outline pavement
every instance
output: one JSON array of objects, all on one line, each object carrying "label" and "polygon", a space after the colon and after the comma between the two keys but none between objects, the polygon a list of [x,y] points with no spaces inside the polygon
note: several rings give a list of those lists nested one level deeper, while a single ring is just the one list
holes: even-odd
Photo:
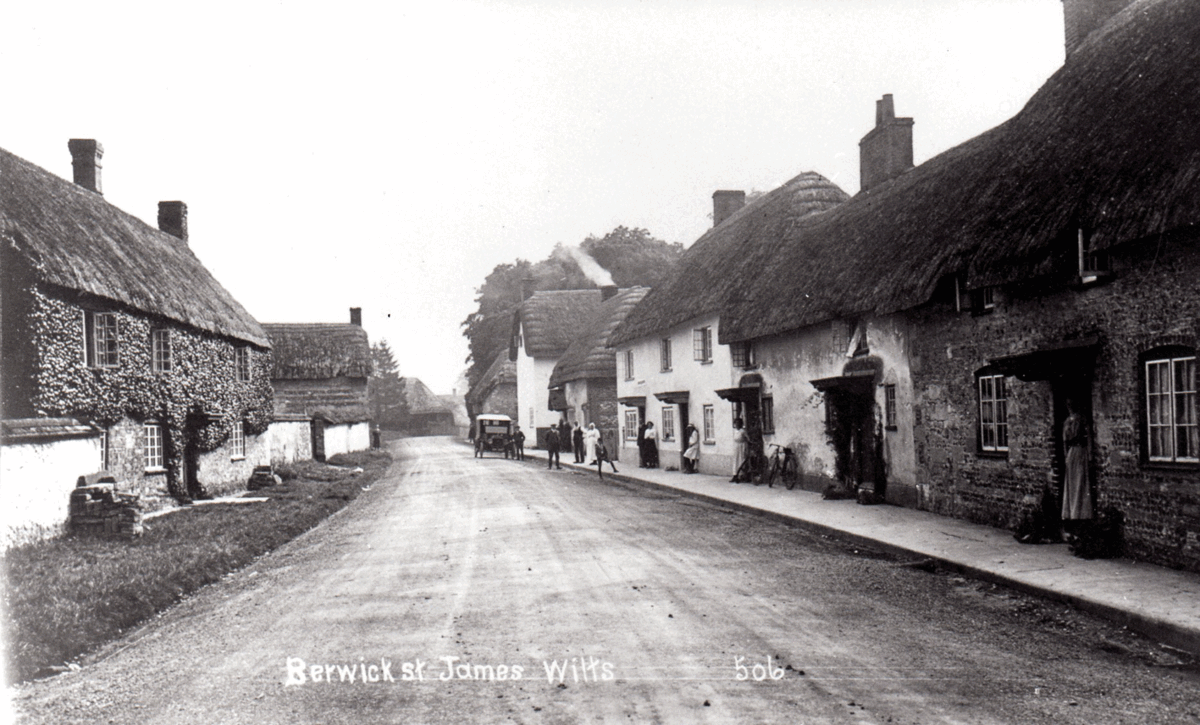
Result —
[{"label": "pavement", "polygon": [[[618,474],[605,465],[604,477],[668,490],[859,542],[919,561],[928,560],[950,570],[1071,605],[1106,618],[1150,638],[1194,656],[1200,656],[1200,573],[1180,571],[1126,559],[1083,559],[1073,555],[1066,544],[1023,545],[1014,539],[1012,532],[918,510],[890,505],[859,505],[855,500],[824,500],[820,493],[750,484],[731,484],[728,477],[639,468],[617,461]],[[595,467],[564,462],[563,468],[595,472]],[[527,452],[525,458],[545,462],[544,452]]]}]

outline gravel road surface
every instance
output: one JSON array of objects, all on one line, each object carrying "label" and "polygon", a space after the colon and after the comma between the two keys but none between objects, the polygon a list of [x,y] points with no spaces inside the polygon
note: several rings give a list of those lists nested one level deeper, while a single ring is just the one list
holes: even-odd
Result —
[{"label": "gravel road surface", "polygon": [[501,458],[474,459],[469,448],[441,437],[398,441],[392,470],[348,508],[300,538],[184,602],[101,653],[80,670],[25,685],[12,692],[23,723],[418,723],[480,722],[777,723],[1163,723],[1200,721],[1197,672],[1153,644],[1071,610],[740,512],[643,487]]}]

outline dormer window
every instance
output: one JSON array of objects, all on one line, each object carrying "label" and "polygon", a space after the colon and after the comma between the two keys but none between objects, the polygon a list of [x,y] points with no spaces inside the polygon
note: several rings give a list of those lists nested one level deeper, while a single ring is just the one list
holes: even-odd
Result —
[{"label": "dormer window", "polygon": [[752,342],[739,342],[730,344],[732,366],[740,368],[752,368],[756,366],[757,362],[754,347]]},{"label": "dormer window", "polygon": [[1096,250],[1089,235],[1080,229],[1077,236],[1078,282],[1081,286],[1086,286],[1099,283],[1111,276],[1111,270],[1109,256],[1106,251]]},{"label": "dormer window", "polygon": [[975,289],[970,292],[971,313],[975,315],[989,314],[995,310],[995,288],[991,286]]}]

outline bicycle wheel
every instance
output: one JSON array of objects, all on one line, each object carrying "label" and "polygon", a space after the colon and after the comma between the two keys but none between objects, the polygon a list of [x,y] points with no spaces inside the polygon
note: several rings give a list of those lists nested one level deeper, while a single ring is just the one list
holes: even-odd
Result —
[{"label": "bicycle wheel", "polygon": [[788,490],[793,490],[797,484],[799,477],[797,460],[793,457],[788,457],[783,464],[782,477],[785,485]]},{"label": "bicycle wheel", "polygon": [[772,488],[775,482],[782,472],[782,461],[777,457],[772,459],[771,469],[768,475],[768,487]]},{"label": "bicycle wheel", "polygon": [[734,482],[749,482],[752,480],[751,465],[751,461],[749,457],[741,463],[734,477]]}]

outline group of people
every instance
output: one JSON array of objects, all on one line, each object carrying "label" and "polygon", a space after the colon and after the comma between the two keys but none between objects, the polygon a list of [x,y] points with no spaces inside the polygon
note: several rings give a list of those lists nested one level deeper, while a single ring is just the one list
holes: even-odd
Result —
[{"label": "group of people", "polygon": [[614,472],[618,472],[611,458],[600,432],[592,422],[585,431],[576,421],[573,431],[564,418],[557,426],[551,426],[547,432],[546,445],[548,456],[548,468],[556,468],[561,470],[560,455],[562,451],[573,452],[575,464],[597,465],[601,476],[603,464],[607,461]]}]

